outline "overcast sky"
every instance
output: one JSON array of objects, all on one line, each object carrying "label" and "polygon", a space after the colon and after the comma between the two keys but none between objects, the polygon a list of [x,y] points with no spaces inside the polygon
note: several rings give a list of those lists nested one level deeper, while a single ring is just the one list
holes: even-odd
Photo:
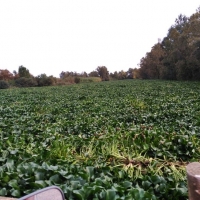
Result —
[{"label": "overcast sky", "polygon": [[189,16],[195,12],[200,5],[200,0],[115,0],[0,0],[0,69],[7,69],[12,72],[22,65],[29,69],[30,73],[36,76],[42,73],[59,77],[61,71],[91,72],[99,66],[106,66],[110,72],[125,70],[136,67],[140,60],[151,48],[154,44],[158,42],[158,38],[163,39],[167,34],[168,30],[180,13]]}]

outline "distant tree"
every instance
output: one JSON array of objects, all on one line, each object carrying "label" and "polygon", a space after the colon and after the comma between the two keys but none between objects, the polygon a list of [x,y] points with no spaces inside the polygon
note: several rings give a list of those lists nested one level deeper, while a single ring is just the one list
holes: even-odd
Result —
[{"label": "distant tree", "polygon": [[0,69],[0,80],[5,80],[6,81],[14,79],[13,78],[13,74],[9,71],[7,69],[3,70]]},{"label": "distant tree", "polygon": [[138,68],[134,68],[132,74],[133,72],[133,79],[137,79],[140,78],[139,71],[139,69]]},{"label": "distant tree", "polygon": [[152,48],[150,52],[146,53],[146,56],[141,59],[140,63],[139,76],[144,79],[159,79],[161,78],[162,70],[162,65],[163,65],[162,61],[164,57],[165,53],[160,43],[156,43]]},{"label": "distant tree", "polygon": [[13,72],[13,79],[17,80],[15,79],[19,78],[19,75],[15,69]]},{"label": "distant tree", "polygon": [[17,71],[15,70],[13,70],[14,77],[15,76],[17,75]]},{"label": "distant tree", "polygon": [[200,39],[200,22],[199,20],[200,16],[200,12],[198,11],[189,18],[188,18],[183,15],[179,15],[174,24],[169,30],[167,35],[162,42],[162,46],[165,51],[165,55],[163,61],[163,66],[164,66],[162,71],[164,75],[164,78],[170,79],[183,80],[194,80],[199,79],[200,75],[199,62],[200,60],[196,57],[195,53],[198,48],[198,42]]},{"label": "distant tree", "polygon": [[189,18],[181,14],[175,21],[174,25],[172,25],[168,31],[167,35],[160,44],[159,42],[153,46],[150,52],[146,53],[145,57],[140,60],[140,65],[139,74],[141,78],[150,79],[157,79],[184,80],[200,80],[200,19],[200,8],[198,8],[196,12]]},{"label": "distant tree", "polygon": [[65,73],[66,72],[62,71],[59,76],[61,79],[64,79],[65,75]]},{"label": "distant tree", "polygon": [[60,78],[63,79],[70,77],[80,76],[81,75],[76,72],[71,72],[73,71],[69,72],[71,71],[65,71],[67,72],[62,71],[60,74]]},{"label": "distant tree", "polygon": [[126,73],[127,75],[125,76],[129,79],[133,79],[134,77],[134,69],[133,68],[129,68],[127,72]]},{"label": "distant tree", "polygon": [[160,79],[161,77],[161,72],[163,64],[162,61],[164,57],[165,53],[162,48],[161,44],[159,43],[158,43],[153,46],[151,51],[148,56],[149,56],[148,59],[149,65],[149,69],[148,71],[150,78],[156,79]]},{"label": "distant tree", "polygon": [[74,81],[76,84],[80,83],[81,80],[80,77],[76,77],[75,76]]},{"label": "distant tree", "polygon": [[0,80],[0,89],[5,89],[9,88],[9,84],[5,81],[4,80]]},{"label": "distant tree", "polygon": [[23,66],[19,66],[18,73],[19,77],[22,78],[20,77],[30,78],[31,76],[31,74],[30,74],[28,69],[27,68]]},{"label": "distant tree", "polygon": [[15,85],[18,87],[32,87],[37,86],[37,81],[33,78],[19,77],[21,78],[16,79],[15,81]]},{"label": "distant tree", "polygon": [[85,71],[81,73],[80,76],[81,77],[88,77],[88,75]]},{"label": "distant tree", "polygon": [[200,40],[198,41],[196,41],[193,45],[193,50],[190,54],[190,56],[188,56],[187,61],[188,66],[190,66],[190,68],[192,75],[192,80],[200,80]]},{"label": "distant tree", "polygon": [[118,79],[121,80],[122,80],[127,78],[127,75],[125,71],[122,70],[118,72]]},{"label": "distant tree", "polygon": [[118,72],[116,70],[114,73],[110,73],[109,76],[113,79],[118,79]]},{"label": "distant tree", "polygon": [[99,75],[97,71],[93,71],[89,73],[89,77],[99,77]]},{"label": "distant tree", "polygon": [[49,76],[49,78],[46,74],[43,74],[39,75],[35,78],[37,82],[38,86],[50,86],[54,84],[54,80],[53,76]]},{"label": "distant tree", "polygon": [[96,71],[97,71],[99,76],[101,77],[102,81],[109,81],[109,73],[106,67],[104,66],[100,66],[98,67],[97,67]]}]

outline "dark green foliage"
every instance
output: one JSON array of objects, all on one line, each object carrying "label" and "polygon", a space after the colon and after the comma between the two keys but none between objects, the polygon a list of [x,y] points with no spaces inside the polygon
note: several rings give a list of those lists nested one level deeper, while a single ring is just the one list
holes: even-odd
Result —
[{"label": "dark green foliage", "polygon": [[200,92],[200,82],[195,82],[124,80],[84,84],[76,84],[65,87],[40,87],[15,89],[2,91],[0,97],[0,195],[18,197],[49,185],[57,185],[64,191],[66,199],[97,199],[101,200],[112,199],[167,199],[187,199],[188,195],[185,168],[188,162],[198,161],[200,152]]},{"label": "dark green foliage", "polygon": [[89,73],[89,77],[99,77],[99,75],[97,71],[93,71]]},{"label": "dark green foliage", "polygon": [[50,86],[54,84],[54,80],[52,76],[49,76],[49,78],[46,74],[42,74],[38,76],[34,79],[36,79],[38,87],[39,86]]},{"label": "dark green foliage", "polygon": [[76,84],[80,83],[81,80],[80,77],[76,77],[75,76],[74,81]]},{"label": "dark green foliage", "polygon": [[183,15],[179,15],[175,21],[175,25],[171,26],[166,37],[165,37],[161,43],[158,43],[153,46],[150,52],[147,53],[144,58],[141,59],[139,73],[140,71],[140,77],[144,79],[158,79],[181,80],[200,80],[200,58],[199,54],[200,32],[200,13],[199,9],[193,14],[189,18]]},{"label": "dark green foliage", "polygon": [[18,70],[18,73],[19,77],[23,77],[30,78],[31,76],[28,69],[26,67],[22,66],[20,66]]},{"label": "dark green foliage", "polygon": [[5,89],[9,88],[9,86],[8,82],[1,80],[0,81],[0,89]]},{"label": "dark green foliage", "polygon": [[102,81],[109,81],[109,73],[106,67],[104,66],[100,66],[95,70],[97,71],[99,76],[101,77]]},{"label": "dark green foliage", "polygon": [[33,87],[37,86],[37,83],[35,79],[33,78],[28,78],[22,77],[15,80],[15,85],[18,87]]}]

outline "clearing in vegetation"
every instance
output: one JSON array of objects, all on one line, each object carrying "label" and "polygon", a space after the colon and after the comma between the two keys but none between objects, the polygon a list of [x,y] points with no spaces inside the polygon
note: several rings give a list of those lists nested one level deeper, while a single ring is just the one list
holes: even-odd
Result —
[{"label": "clearing in vegetation", "polygon": [[0,196],[8,196],[19,197],[36,190],[51,185],[58,185],[63,191],[68,200],[78,199],[83,200],[87,199],[102,200],[165,199],[187,199],[188,197],[185,167],[189,162],[200,160],[200,82],[194,82],[126,80],[120,81],[78,84],[69,86],[13,89],[1,91],[0,102]]}]

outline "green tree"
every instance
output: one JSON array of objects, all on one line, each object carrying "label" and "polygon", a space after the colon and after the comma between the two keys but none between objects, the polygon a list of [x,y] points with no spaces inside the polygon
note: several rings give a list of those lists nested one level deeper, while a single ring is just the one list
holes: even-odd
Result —
[{"label": "green tree", "polygon": [[16,79],[15,81],[15,85],[18,87],[32,87],[37,86],[37,81],[33,78],[19,77],[21,78]]},{"label": "green tree", "polygon": [[5,89],[9,88],[9,86],[8,82],[4,81],[5,80],[0,80],[0,89]]},{"label": "green tree", "polygon": [[50,86],[54,84],[54,78],[51,76],[48,77],[46,74],[40,74],[42,75],[38,75],[36,78],[36,79],[38,86]]},{"label": "green tree", "polygon": [[93,71],[89,73],[89,77],[99,77],[99,75],[97,71]]},{"label": "green tree", "polygon": [[125,73],[128,75],[126,75],[128,79],[133,79],[134,77],[134,69],[133,68],[129,68],[127,72]]},{"label": "green tree", "polygon": [[101,66],[97,67],[96,71],[97,71],[99,76],[101,77],[102,81],[109,81],[109,72],[105,66]]},{"label": "green tree", "polygon": [[122,71],[119,71],[118,75],[118,79],[122,80],[127,78],[127,75],[125,71],[121,70]]},{"label": "green tree", "polygon": [[157,43],[152,47],[151,52],[148,52],[145,57],[141,59],[140,64],[140,74],[141,78],[146,79],[159,79],[161,78],[162,70],[162,61],[164,57],[165,52],[164,51],[162,48],[160,43]]},{"label": "green tree", "polygon": [[86,73],[85,71],[83,72],[78,76],[83,77],[88,77],[87,71]]},{"label": "green tree", "polygon": [[19,65],[18,74],[20,78],[22,77],[29,78],[31,77],[31,74],[30,74],[28,69],[25,67],[21,65],[20,67]]},{"label": "green tree", "polygon": [[75,76],[74,81],[76,84],[80,83],[81,80],[80,77],[76,77]]},{"label": "green tree", "polygon": [[199,49],[200,39],[200,7],[196,13],[189,18],[183,15],[179,15],[177,19],[175,20],[175,24],[171,26],[166,37],[163,40],[161,44],[158,43],[153,46],[150,52],[147,53],[145,57],[141,59],[139,72],[141,78],[152,79],[161,79],[184,80],[198,80],[200,76],[200,53]]},{"label": "green tree", "polygon": [[139,69],[138,68],[134,68],[133,71],[133,79],[137,79],[140,78],[139,71]]},{"label": "green tree", "polygon": [[114,73],[110,73],[109,76],[113,79],[118,79],[118,72],[116,70]]}]

